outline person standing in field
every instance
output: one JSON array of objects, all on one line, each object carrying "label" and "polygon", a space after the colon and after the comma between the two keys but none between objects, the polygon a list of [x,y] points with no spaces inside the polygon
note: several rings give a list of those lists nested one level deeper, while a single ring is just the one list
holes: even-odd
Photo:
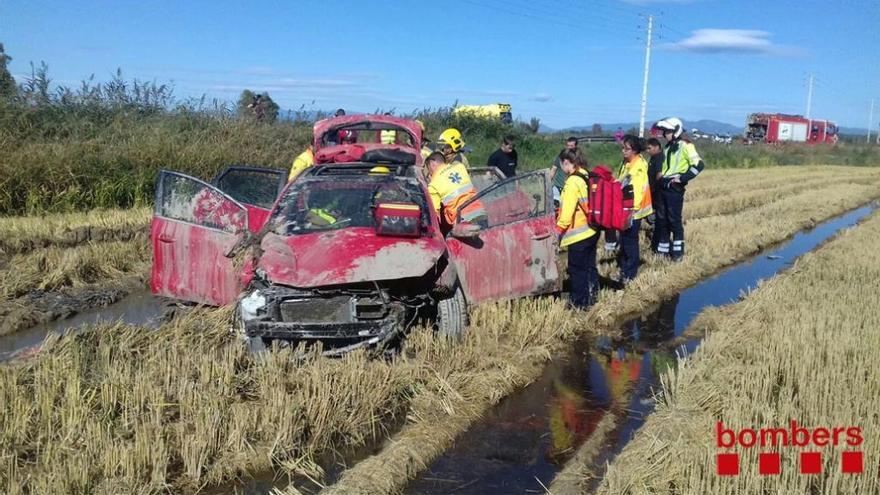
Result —
[{"label": "person standing in field", "polygon": [[644,140],[635,135],[625,135],[621,141],[622,161],[617,174],[618,180],[624,185],[632,185],[635,211],[633,213],[630,226],[619,234],[620,249],[618,257],[618,263],[621,273],[621,281],[625,284],[633,280],[637,275],[639,263],[639,233],[642,220],[652,213],[652,200],[648,179],[648,165],[641,154],[644,149]]},{"label": "person standing in field", "polygon": [[507,135],[502,140],[499,149],[492,153],[487,161],[487,167],[497,167],[507,178],[515,176],[518,163],[518,155],[515,149],[515,137],[512,135]]},{"label": "person standing in field", "polygon": [[[553,200],[557,207],[559,206],[561,192],[565,183],[567,175],[562,169],[559,157],[558,155],[554,160],[552,167],[550,169],[550,173],[552,185]],[[577,138],[572,136],[566,139],[564,151],[565,150],[579,151]]]},{"label": "person standing in field", "polygon": [[[682,261],[684,254],[684,231],[682,217],[682,212],[686,185],[704,169],[704,163],[693,144],[684,136],[682,120],[674,117],[659,120],[655,125],[662,133],[667,142],[664,161],[659,180],[660,196],[667,219],[659,224],[659,234],[658,252],[662,255],[668,255],[674,261]],[[667,238],[671,232],[673,240],[671,247]]]},{"label": "person standing in field", "polygon": [[292,181],[306,169],[315,163],[315,157],[312,145],[310,143],[304,151],[294,159],[288,178],[288,182]]},{"label": "person standing in field", "polygon": [[[660,239],[658,227],[659,222],[665,222],[665,212],[662,201],[659,200],[660,192],[658,185],[659,178],[662,176],[662,169],[665,157],[661,142],[657,139],[653,137],[647,140],[647,151],[649,156],[648,169],[648,180],[653,204],[654,216],[654,228],[652,233],[651,246],[652,252],[656,253]],[[669,242],[668,234],[665,241]]]},{"label": "person standing in field", "polygon": [[574,150],[563,150],[559,156],[561,167],[567,177],[561,193],[561,202],[556,225],[556,230],[560,246],[568,250],[568,271],[570,282],[570,305],[577,309],[586,309],[597,301],[599,285],[596,257],[597,232],[590,228],[586,213],[588,205],[588,176],[582,156]]}]

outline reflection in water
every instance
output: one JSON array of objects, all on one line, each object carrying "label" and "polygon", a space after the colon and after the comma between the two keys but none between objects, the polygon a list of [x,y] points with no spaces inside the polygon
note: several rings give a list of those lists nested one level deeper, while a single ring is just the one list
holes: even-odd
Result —
[{"label": "reflection in water", "polygon": [[405,493],[418,494],[463,493],[520,493],[530,490],[541,492],[582,443],[590,437],[605,414],[626,417],[639,407],[633,397],[643,396],[656,382],[657,372],[675,364],[674,354],[661,345],[675,336],[674,318],[678,301],[677,296],[665,302],[652,313],[624,324],[620,337],[601,340],[592,350],[586,341],[576,343],[569,355],[550,364],[539,380],[507,398],[462,437],[419,478],[408,487]]}]

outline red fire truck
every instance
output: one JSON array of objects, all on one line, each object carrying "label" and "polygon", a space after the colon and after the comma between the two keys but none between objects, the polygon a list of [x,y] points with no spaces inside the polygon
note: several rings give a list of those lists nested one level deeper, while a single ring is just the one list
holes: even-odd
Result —
[{"label": "red fire truck", "polygon": [[756,113],[749,115],[746,124],[744,137],[749,142],[764,142],[768,143],[789,142],[799,142],[813,144],[821,143],[834,144],[838,139],[838,129],[835,123],[827,120],[807,119],[799,115]]}]

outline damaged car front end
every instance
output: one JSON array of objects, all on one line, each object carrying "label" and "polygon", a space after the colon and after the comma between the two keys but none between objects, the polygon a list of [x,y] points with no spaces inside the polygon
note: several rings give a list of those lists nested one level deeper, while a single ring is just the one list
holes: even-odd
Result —
[{"label": "damaged car front end", "polygon": [[400,284],[367,283],[314,289],[302,289],[267,283],[263,280],[252,282],[251,289],[240,300],[238,313],[243,334],[258,349],[276,342],[282,345],[288,344],[321,342],[327,355],[337,355],[362,347],[383,348],[399,338],[416,319],[421,309],[430,303],[430,296],[424,288],[420,288],[421,294],[413,297],[413,292],[404,293],[399,289]]}]

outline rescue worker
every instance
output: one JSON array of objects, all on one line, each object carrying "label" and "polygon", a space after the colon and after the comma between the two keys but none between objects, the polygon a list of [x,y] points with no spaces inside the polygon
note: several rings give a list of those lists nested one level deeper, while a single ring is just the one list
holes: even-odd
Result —
[{"label": "rescue worker", "polygon": [[624,185],[631,184],[633,189],[634,209],[630,226],[619,234],[620,249],[618,259],[618,263],[621,273],[621,281],[625,284],[633,280],[637,275],[639,263],[639,233],[642,219],[653,213],[651,192],[648,181],[647,164],[641,154],[644,147],[644,140],[635,135],[625,135],[621,142],[621,149],[623,158],[617,176],[618,180]]},{"label": "rescue worker", "polygon": [[584,168],[584,162],[582,155],[572,150],[563,150],[559,156],[561,166],[567,177],[561,195],[561,203],[556,225],[556,229],[561,248],[568,248],[568,272],[570,280],[570,303],[573,308],[584,309],[595,303],[598,295],[599,282],[596,261],[597,232],[590,228],[586,212],[588,205],[588,173]]},{"label": "rescue worker", "polygon": [[[552,190],[554,203],[558,206],[562,189],[564,185],[567,176],[561,167],[558,156],[557,155],[550,170],[550,174],[552,182]],[[576,137],[572,136],[566,139],[565,146],[565,150],[578,150],[578,141]]]},{"label": "rescue worker", "polygon": [[[659,237],[658,252],[662,255],[668,255],[674,261],[681,261],[684,254],[684,231],[682,219],[682,212],[686,185],[704,169],[704,163],[693,144],[683,134],[683,124],[681,120],[674,117],[659,120],[655,125],[663,134],[664,138],[667,142],[665,153],[665,160],[658,183],[661,191],[660,196],[666,216],[666,221],[659,225]],[[673,239],[671,250],[668,238],[670,231]]]},{"label": "rescue worker", "polygon": [[[665,212],[663,206],[663,202],[659,199],[660,193],[660,189],[657,182],[662,175],[662,169],[664,162],[665,154],[664,156],[662,145],[658,139],[652,137],[647,140],[647,151],[649,156],[648,173],[649,186],[651,193],[654,213],[653,220],[653,228],[651,240],[651,248],[652,252],[657,253],[657,249],[660,239],[658,227],[658,223],[665,220]],[[668,233],[665,241],[669,242]]]},{"label": "rescue worker", "polygon": [[424,124],[421,120],[414,121],[417,123],[421,131],[421,140],[420,147],[421,145],[420,153],[424,162],[434,151],[430,144],[430,139],[426,135],[426,128]]},{"label": "rescue worker", "polygon": [[315,163],[315,157],[312,144],[310,144],[303,152],[294,159],[288,178],[288,182],[292,181],[301,173],[306,169]]},{"label": "rescue worker", "polygon": [[465,144],[462,138],[460,131],[454,128],[448,128],[441,133],[437,141],[447,163],[459,162],[469,169],[469,163],[463,152]]},{"label": "rescue worker", "polygon": [[430,175],[428,190],[434,207],[446,226],[450,227],[454,225],[461,209],[461,221],[485,225],[487,220],[487,214],[481,202],[475,201],[462,210],[462,206],[476,195],[476,190],[464,165],[457,161],[447,163],[444,154],[437,152],[433,152],[426,161],[426,166]]},{"label": "rescue worker", "polygon": [[[397,139],[397,131],[390,129],[385,129],[380,131],[380,143],[387,145],[395,144]],[[391,112],[386,112],[382,115],[387,116],[391,116]]]}]

